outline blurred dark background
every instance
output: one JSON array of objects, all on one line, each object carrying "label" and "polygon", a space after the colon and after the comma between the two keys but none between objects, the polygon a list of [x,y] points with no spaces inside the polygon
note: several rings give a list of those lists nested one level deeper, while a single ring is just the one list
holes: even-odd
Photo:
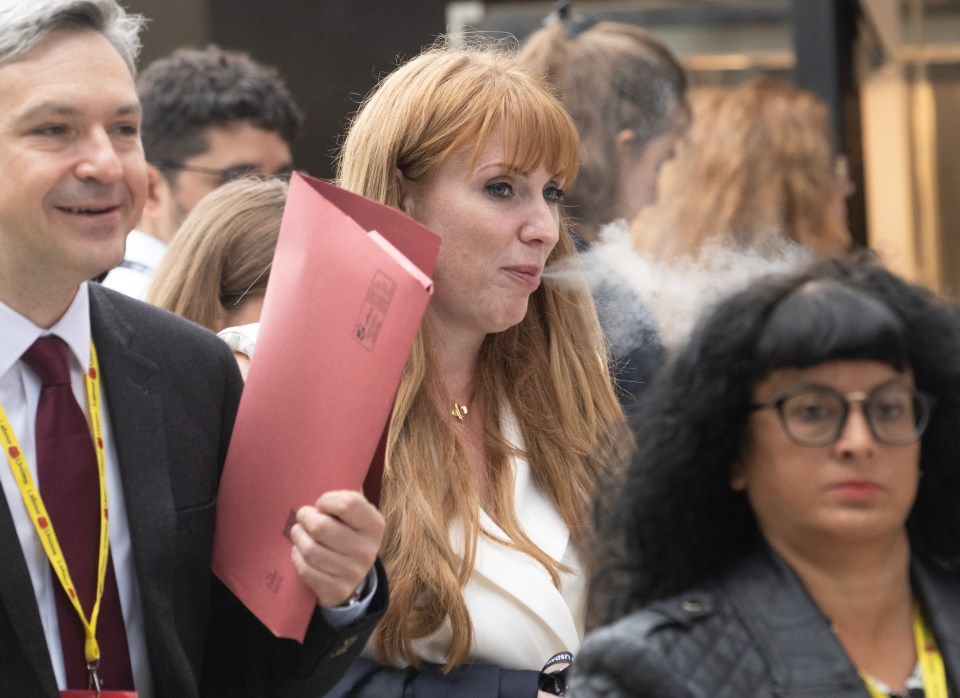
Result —
[{"label": "blurred dark background", "polygon": [[446,0],[422,0],[393,2],[358,0],[121,0],[128,8],[152,19],[145,35],[140,67],[182,45],[201,47],[211,42],[227,48],[247,51],[260,62],[277,67],[308,118],[294,147],[296,166],[320,177],[332,177],[332,157],[349,118],[362,98],[382,74],[389,72],[402,59],[416,54],[420,48],[444,32]]}]

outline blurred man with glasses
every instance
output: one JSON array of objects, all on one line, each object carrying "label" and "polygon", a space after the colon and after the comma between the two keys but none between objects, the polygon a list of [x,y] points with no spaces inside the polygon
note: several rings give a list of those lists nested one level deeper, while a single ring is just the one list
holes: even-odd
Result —
[{"label": "blurred man with glasses", "polygon": [[139,225],[128,237],[124,260],[104,278],[104,285],[135,297],[144,298],[153,272],[185,217],[203,196],[227,181],[251,174],[288,176],[292,168],[291,145],[303,120],[301,112],[277,71],[255,62],[248,54],[226,51],[212,45],[203,50],[182,48],[152,63],[138,76],[137,89],[143,108],[142,140],[148,164],[148,195]]}]

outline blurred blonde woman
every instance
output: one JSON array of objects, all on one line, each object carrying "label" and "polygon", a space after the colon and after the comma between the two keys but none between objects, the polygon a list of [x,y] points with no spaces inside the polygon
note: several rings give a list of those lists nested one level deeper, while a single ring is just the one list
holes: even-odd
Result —
[{"label": "blurred blonde woman", "polygon": [[581,170],[567,200],[578,236],[588,243],[596,240],[601,226],[618,219],[632,219],[641,209],[657,201],[659,169],[673,156],[675,143],[688,125],[690,117],[684,70],[667,47],[640,27],[622,23],[585,20],[571,16],[568,9],[560,13],[555,20],[526,39],[520,56],[524,64],[551,84],[577,124],[581,134]]},{"label": "blurred blonde woman", "polygon": [[[618,219],[631,219],[657,199],[659,174],[663,164],[673,157],[675,143],[687,127],[690,116],[685,94],[686,79],[682,68],[666,46],[638,26],[586,19],[570,15],[569,6],[561,7],[548,25],[532,34],[525,42],[520,55],[522,63],[549,82],[577,124],[582,141],[580,150],[581,170],[565,201],[570,211],[575,244],[585,254],[597,240],[602,226]],[[637,410],[647,382],[661,361],[663,349],[656,324],[641,299],[614,281],[617,275],[594,255],[584,255],[583,262],[609,348],[620,401],[627,413]]]},{"label": "blurred blonde woman", "polygon": [[147,300],[216,332],[231,326],[259,321],[287,193],[287,184],[279,179],[246,178],[226,184],[207,195],[188,215],[154,275]]},{"label": "blurred blonde woman", "polygon": [[784,237],[820,253],[833,254],[845,251],[852,241],[847,227],[845,199],[853,192],[842,159],[834,158],[831,142],[831,129],[826,104],[815,95],[773,78],[757,78],[730,90],[712,90],[694,100],[694,120],[686,143],[664,173],[661,200],[635,220],[631,229],[638,247],[661,258],[698,254],[708,239],[727,237],[738,247],[757,248]]}]

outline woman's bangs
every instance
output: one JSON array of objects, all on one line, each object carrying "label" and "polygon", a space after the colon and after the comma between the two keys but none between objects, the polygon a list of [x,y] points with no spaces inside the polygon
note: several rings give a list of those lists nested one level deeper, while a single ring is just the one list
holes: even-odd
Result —
[{"label": "woman's bangs", "polygon": [[474,142],[474,165],[486,144],[491,131],[502,124],[508,125],[504,135],[506,139],[507,160],[510,166],[520,172],[529,173],[542,165],[550,175],[558,178],[560,186],[569,187],[575,178],[579,167],[580,143],[576,127],[563,107],[545,92],[541,95],[529,88],[519,90],[517,85],[512,85],[513,89],[504,92],[500,97],[498,105],[488,110],[479,118],[475,129],[464,129],[470,133],[462,138],[465,143]]},{"label": "woman's bangs", "polygon": [[887,363],[900,372],[910,366],[906,329],[899,317],[877,300],[863,293],[828,279],[801,287],[780,302],[770,315],[757,346],[755,360],[762,375],[781,368],[802,368],[833,360],[872,360]]}]

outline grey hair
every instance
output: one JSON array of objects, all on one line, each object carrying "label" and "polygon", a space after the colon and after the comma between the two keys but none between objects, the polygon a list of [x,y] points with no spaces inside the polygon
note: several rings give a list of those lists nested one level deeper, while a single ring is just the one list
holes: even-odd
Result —
[{"label": "grey hair", "polygon": [[99,32],[111,43],[127,64],[132,74],[136,73],[136,61],[141,48],[140,32],[147,21],[143,15],[129,13],[114,0],[0,0],[0,64],[19,58],[43,40],[49,33],[59,30],[75,31],[87,29]]}]

